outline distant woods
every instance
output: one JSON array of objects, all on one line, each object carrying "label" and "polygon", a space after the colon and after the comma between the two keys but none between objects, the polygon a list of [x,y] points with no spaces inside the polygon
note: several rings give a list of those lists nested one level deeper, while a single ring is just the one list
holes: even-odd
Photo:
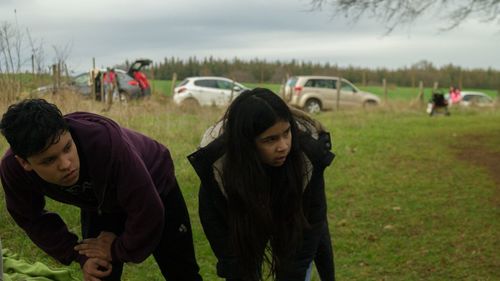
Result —
[{"label": "distant woods", "polygon": [[437,82],[442,87],[453,85],[459,87],[473,88],[500,89],[500,71],[492,68],[484,69],[467,69],[452,64],[436,67],[430,62],[424,60],[410,66],[396,69],[380,68],[370,68],[350,66],[344,67],[328,63],[301,62],[294,60],[287,62],[278,61],[272,62],[256,59],[246,61],[236,58],[231,60],[210,58],[199,59],[191,57],[186,60],[182,60],[178,58],[165,58],[163,62],[155,62],[152,67],[155,79],[170,80],[175,72],[179,80],[191,76],[223,76],[243,82],[256,83],[283,83],[288,76],[297,75],[322,75],[341,76],[359,85],[381,85],[384,78],[389,85],[417,87],[422,80],[425,86],[430,86]]}]

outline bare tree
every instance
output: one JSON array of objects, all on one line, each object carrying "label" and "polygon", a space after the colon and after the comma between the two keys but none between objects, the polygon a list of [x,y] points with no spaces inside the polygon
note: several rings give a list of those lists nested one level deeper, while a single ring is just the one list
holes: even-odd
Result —
[{"label": "bare tree", "polygon": [[36,73],[41,73],[44,68],[45,70],[45,64],[44,47],[43,40],[34,40],[31,36],[29,29],[26,29],[27,38],[28,38],[31,50],[33,67],[33,71]]},{"label": "bare tree", "polygon": [[63,66],[65,65],[68,58],[71,52],[73,44],[70,42],[63,46],[58,46],[54,45],[52,46],[54,50],[55,54],[56,64]]},{"label": "bare tree", "polygon": [[334,15],[343,15],[356,22],[364,16],[374,18],[378,21],[386,25],[387,34],[391,33],[398,25],[409,25],[415,22],[415,20],[433,11],[444,16],[445,25],[440,30],[450,30],[460,25],[465,19],[475,17],[479,18],[481,22],[489,23],[494,22],[500,25],[500,0],[310,0],[311,10],[321,10],[327,6],[333,9]]},{"label": "bare tree", "polygon": [[17,29],[8,22],[3,22],[0,26],[0,51],[3,58],[3,62],[6,73],[14,73],[20,70],[21,62],[20,54],[21,46],[21,41],[20,41],[22,37]]}]

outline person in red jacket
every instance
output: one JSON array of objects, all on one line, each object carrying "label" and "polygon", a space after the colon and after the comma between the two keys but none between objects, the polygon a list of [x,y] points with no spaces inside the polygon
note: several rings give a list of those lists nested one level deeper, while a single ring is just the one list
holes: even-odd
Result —
[{"label": "person in red jacket", "polygon": [[143,72],[139,71],[134,71],[134,79],[137,80],[142,91],[143,96],[146,96],[144,97],[151,95],[151,90],[149,82],[147,79],[146,75]]},{"label": "person in red jacket", "polygon": [[[195,257],[189,215],[174,173],[174,167],[169,150],[158,142],[137,132],[122,127],[110,119],[93,113],[77,112],[63,116],[57,107],[42,99],[29,99],[10,106],[0,122],[0,129],[10,145],[1,162],[0,176],[5,195],[7,210],[15,221],[36,245],[58,261],[66,265],[76,261],[80,263],[85,281],[119,280],[125,262],[140,263],[152,254],[157,262],[164,277],[169,280],[202,281]],[[46,209],[45,197],[80,208],[83,241],[69,229],[59,215]]]}]

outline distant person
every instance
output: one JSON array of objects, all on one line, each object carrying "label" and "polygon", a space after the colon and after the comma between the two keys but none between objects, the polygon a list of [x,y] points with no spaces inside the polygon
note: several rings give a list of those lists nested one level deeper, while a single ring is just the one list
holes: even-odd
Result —
[{"label": "distant person", "polygon": [[309,280],[314,260],[322,281],[331,281],[335,279],[332,245],[327,220],[327,208],[323,172],[333,159],[329,134],[325,132],[318,122],[304,115],[294,115],[282,99],[268,89],[257,88],[242,93],[231,103],[222,121],[206,131],[200,149],[188,157],[201,180],[199,195],[199,214],[204,231],[218,261],[216,267],[218,276],[229,281],[236,280],[254,281],[261,280],[268,275],[260,271],[262,263],[267,263],[272,280],[300,281]]},{"label": "distant person", "polygon": [[460,102],[461,100],[461,93],[460,88],[456,87],[451,87],[450,90],[450,105],[456,104]]},{"label": "distant person", "polygon": [[133,75],[134,75],[134,79],[137,80],[141,89],[143,96],[146,97],[151,95],[151,88],[146,76],[143,72],[136,70]]},{"label": "distant person", "polygon": [[[2,117],[0,129],[10,145],[1,162],[0,175],[5,194],[6,206],[11,216],[36,245],[58,261],[67,265],[76,260],[81,264],[84,281],[109,280],[120,280],[124,262],[140,263],[152,254],[166,280],[202,280],[195,257],[189,215],[174,173],[174,167],[170,153],[166,147],[151,138],[120,126],[110,119],[92,113],[78,112],[63,116],[57,107],[42,99],[29,99],[10,106]],[[77,235],[71,232],[58,214],[46,210],[45,196],[66,204],[77,206],[81,211],[81,227],[84,240],[80,243]]]},{"label": "distant person", "polygon": [[441,112],[448,116],[450,115],[448,108],[449,103],[442,92],[438,91],[434,91],[428,105],[427,109],[427,113],[431,116]]}]

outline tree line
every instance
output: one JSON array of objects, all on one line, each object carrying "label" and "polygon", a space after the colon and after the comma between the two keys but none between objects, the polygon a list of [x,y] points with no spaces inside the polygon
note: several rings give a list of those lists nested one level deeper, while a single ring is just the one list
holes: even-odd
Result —
[{"label": "tree line", "polygon": [[389,85],[413,87],[418,87],[421,80],[425,87],[430,87],[437,83],[441,87],[453,86],[463,88],[476,88],[500,90],[500,71],[492,68],[485,69],[477,68],[471,69],[449,64],[438,67],[425,60],[418,62],[410,66],[395,69],[383,68],[372,68],[349,66],[339,66],[335,64],[325,63],[302,62],[295,60],[285,62],[279,60],[272,62],[259,59],[244,60],[236,58],[231,60],[208,57],[201,59],[190,57],[186,60],[173,57],[165,59],[161,62],[155,62],[151,68],[154,79],[165,80],[171,80],[175,72],[179,80],[191,76],[222,76],[231,78],[237,81],[253,83],[284,83],[287,77],[295,75],[315,75],[340,76],[360,85],[381,85],[384,78]]}]

